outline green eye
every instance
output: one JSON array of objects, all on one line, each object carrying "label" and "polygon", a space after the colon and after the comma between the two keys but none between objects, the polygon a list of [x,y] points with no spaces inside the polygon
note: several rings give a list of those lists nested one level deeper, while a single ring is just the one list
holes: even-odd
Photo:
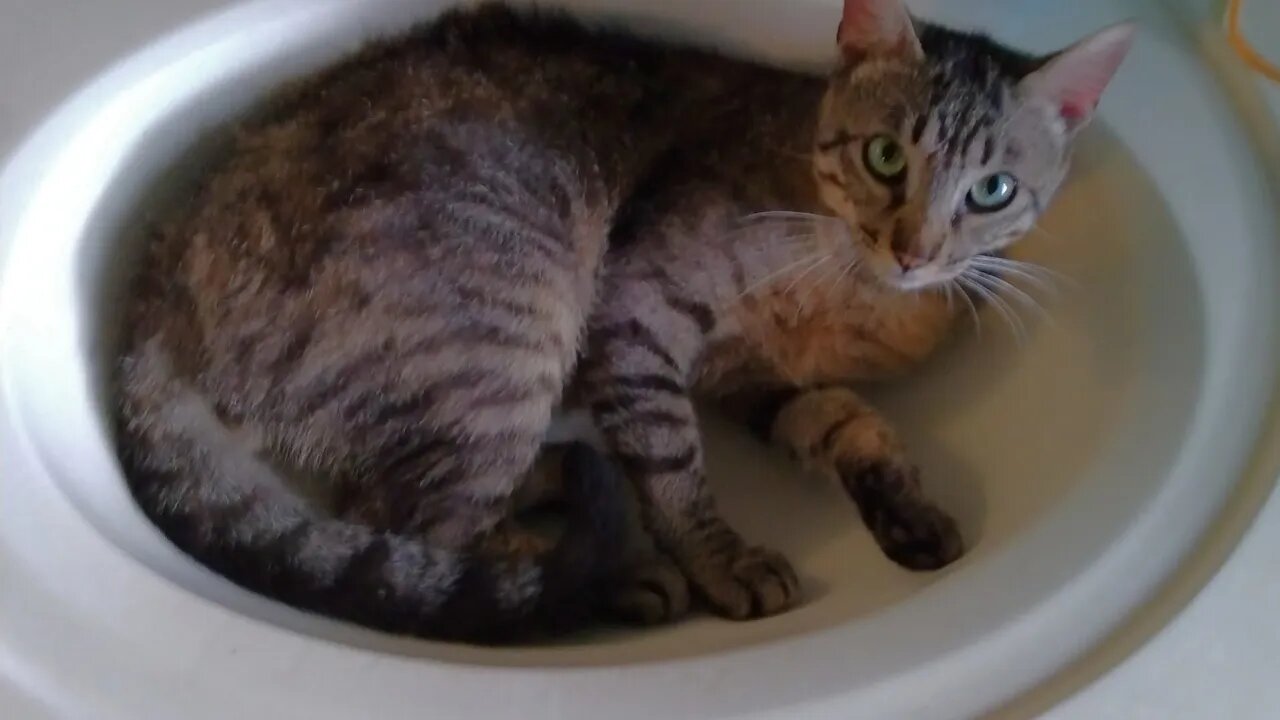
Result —
[{"label": "green eye", "polygon": [[996,173],[987,176],[980,180],[969,190],[966,200],[967,204],[972,211],[980,213],[989,213],[998,211],[1008,206],[1016,196],[1018,185],[1017,179],[1007,173]]},{"label": "green eye", "polygon": [[886,135],[877,135],[865,143],[863,151],[863,160],[866,167],[873,177],[882,182],[889,183],[894,183],[902,180],[905,175],[907,160],[905,150],[897,141]]}]

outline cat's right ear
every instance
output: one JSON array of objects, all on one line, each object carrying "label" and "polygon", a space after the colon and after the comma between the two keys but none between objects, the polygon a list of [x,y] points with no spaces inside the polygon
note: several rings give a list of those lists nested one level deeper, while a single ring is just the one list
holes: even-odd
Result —
[{"label": "cat's right ear", "polygon": [[909,14],[902,0],[844,0],[843,13],[837,35],[838,44],[845,60],[849,62],[859,61],[871,56],[892,56],[910,60],[922,60],[924,54]]},{"label": "cat's right ear", "polygon": [[1021,80],[1020,89],[1024,96],[1047,102],[1055,107],[1068,130],[1076,130],[1086,124],[1094,113],[1103,92],[1114,76],[1133,44],[1136,27],[1133,22],[1124,22],[1103,29],[1053,56],[1040,68]]}]

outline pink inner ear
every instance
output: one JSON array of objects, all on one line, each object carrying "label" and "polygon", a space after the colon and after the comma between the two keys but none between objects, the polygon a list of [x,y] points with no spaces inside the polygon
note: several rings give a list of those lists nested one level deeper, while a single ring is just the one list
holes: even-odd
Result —
[{"label": "pink inner ear", "polygon": [[1100,77],[1077,78],[1075,84],[1065,86],[1060,89],[1059,101],[1062,115],[1067,120],[1082,120],[1090,116],[1095,110],[1111,76],[1107,74]]},{"label": "pink inner ear", "polygon": [[848,0],[844,5],[841,25],[847,25],[852,28],[857,28],[862,32],[858,34],[866,35],[877,31],[885,26],[882,17],[883,11],[878,10],[876,3],[865,0]]},{"label": "pink inner ear", "polygon": [[1063,118],[1070,122],[1078,122],[1087,119],[1092,113],[1096,107],[1096,104],[1089,105],[1068,101],[1061,106],[1060,112]]},{"label": "pink inner ear", "polygon": [[1074,77],[1065,78],[1061,100],[1063,114],[1083,117],[1093,112],[1127,52],[1128,45],[1103,47],[1095,56],[1078,58],[1076,67],[1070,69],[1075,73]]},{"label": "pink inner ear", "polygon": [[1039,70],[1027,78],[1025,84],[1029,91],[1057,105],[1063,118],[1073,124],[1087,120],[1095,110],[1104,91],[1116,72],[1131,46],[1134,28],[1128,23],[1105,29],[1064,51]]},{"label": "pink inner ear", "polygon": [[837,33],[837,42],[846,53],[888,52],[893,53],[918,53],[918,44],[908,15],[900,0],[845,0],[842,16]]}]

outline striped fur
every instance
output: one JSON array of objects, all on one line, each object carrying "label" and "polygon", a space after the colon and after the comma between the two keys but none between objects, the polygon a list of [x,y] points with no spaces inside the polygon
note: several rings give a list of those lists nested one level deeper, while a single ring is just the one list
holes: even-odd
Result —
[{"label": "striped fur", "polygon": [[[1014,166],[1036,202],[968,226],[946,214],[947,242],[935,252],[937,278],[1007,244],[1027,229],[1064,174],[1070,134],[1038,100],[1019,96],[1019,80],[1042,65],[979,37],[929,27],[920,34],[920,58],[851,52],[830,78],[809,76],[581,26],[563,17],[488,6],[453,12],[401,39],[386,41],[282,94],[263,117],[240,129],[228,160],[210,173],[184,213],[157,233],[135,287],[118,379],[121,458],[140,505],[180,547],[237,582],[295,605],[397,632],[482,642],[573,626],[605,600],[623,617],[651,623],[683,614],[692,589],[716,611],[733,619],[772,614],[797,602],[800,583],[784,557],[744,541],[719,515],[704,482],[692,397],[707,395],[747,407],[757,429],[840,476],[886,554],[909,568],[937,568],[961,552],[954,524],[920,495],[914,470],[882,420],[839,383],[896,375],[923,359],[949,331],[956,311],[940,293],[909,291],[873,259],[890,245],[898,252],[934,228],[941,201],[978,167]],[[621,562],[622,502],[608,464],[580,446],[564,461],[565,531],[553,538],[524,527],[519,511],[536,489],[527,482],[555,408],[577,403],[589,411],[608,449],[635,489],[659,555],[628,564]],[[899,133],[922,173],[899,189],[873,188],[853,159],[872,127]],[[751,216],[781,209],[806,216]]]}]

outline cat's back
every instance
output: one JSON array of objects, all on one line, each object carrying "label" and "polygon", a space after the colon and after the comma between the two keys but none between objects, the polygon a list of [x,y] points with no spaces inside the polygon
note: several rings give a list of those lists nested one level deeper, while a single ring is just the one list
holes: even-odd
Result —
[{"label": "cat's back", "polygon": [[[513,135],[510,142],[549,145],[566,152],[602,150],[596,144],[608,132],[625,146],[624,127],[642,125],[657,96],[672,93],[672,69],[686,62],[701,62],[704,75],[715,76],[706,63],[732,64],[696,49],[665,45],[606,28],[591,28],[561,11],[511,8],[497,2],[452,11],[401,36],[373,42],[351,57],[278,93],[258,120],[241,127],[228,174],[267,160],[283,161],[337,178],[372,166],[387,173],[386,164],[399,162],[421,168],[423,159],[414,155],[415,147],[460,126],[499,126]],[[273,179],[266,174],[258,180],[267,184]]]},{"label": "cat's back", "polygon": [[464,155],[468,141],[480,143],[479,128],[499,128],[510,135],[507,144],[554,145],[568,153],[593,149],[573,146],[569,139],[579,139],[631,112],[651,83],[644,79],[666,63],[673,50],[612,33],[589,30],[568,16],[557,12],[517,11],[500,4],[452,11],[402,36],[374,42],[351,57],[314,76],[296,82],[277,93],[257,117],[239,127],[227,161],[212,169],[198,204],[216,205],[223,199],[241,200],[252,188],[273,188],[274,198],[313,212],[340,209],[391,190],[410,190],[409,181],[423,180],[422,171],[465,159],[433,151],[431,146],[457,144]]},{"label": "cat's back", "polygon": [[[403,234],[396,229],[421,225],[427,219],[414,214],[453,200],[474,200],[478,175],[489,190],[503,186],[524,192],[541,181],[574,177],[578,186],[551,190],[577,197],[549,199],[560,204],[580,200],[597,205],[617,200],[638,169],[663,148],[675,105],[693,94],[707,95],[736,64],[693,49],[658,44],[611,30],[589,28],[561,12],[514,10],[498,3],[449,12],[405,35],[372,43],[350,58],[280,91],[255,118],[237,128],[228,154],[207,173],[190,202],[162,234],[150,267],[167,276],[184,264],[216,271],[199,284],[225,287],[238,258],[251,257],[274,275],[297,277],[310,271],[316,259],[341,242],[380,236],[393,243]],[[690,63],[701,63],[697,80],[678,80]],[[189,251],[227,257],[194,261],[182,257]]]},{"label": "cat's back", "polygon": [[[603,213],[625,179],[662,141],[643,141],[644,114],[662,112],[653,95],[670,87],[659,79],[687,50],[665,47],[606,30],[593,30],[558,12],[513,10],[497,3],[449,12],[401,37],[378,41],[328,69],[284,88],[252,119],[237,127],[227,153],[208,170],[187,204],[158,232],[142,274],[156,280],[149,287],[169,286],[176,277],[196,306],[217,304],[219,319],[238,287],[293,286],[314,280],[316,265],[344,250],[386,255],[422,247],[423,229],[454,221],[438,211],[506,193],[504,200],[565,214],[571,206],[591,205]],[[171,297],[142,305],[175,307]]]}]

